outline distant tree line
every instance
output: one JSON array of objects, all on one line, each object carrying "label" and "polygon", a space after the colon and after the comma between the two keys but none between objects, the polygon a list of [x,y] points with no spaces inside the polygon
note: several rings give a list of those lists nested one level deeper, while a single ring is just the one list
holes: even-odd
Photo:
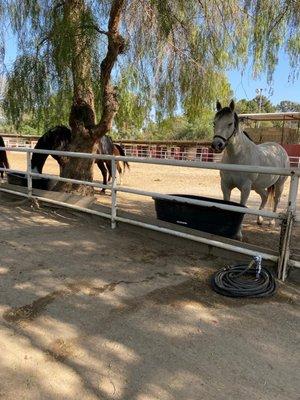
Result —
[{"label": "distant tree line", "polygon": [[[114,128],[111,134],[117,139],[148,139],[167,140],[171,139],[176,140],[203,140],[211,138],[212,132],[212,120],[214,113],[213,107],[203,109],[199,115],[195,114],[192,118],[183,113],[162,118],[159,118],[155,115],[151,117],[151,104],[147,104],[145,100],[142,101],[138,95],[124,90],[122,92],[122,99],[120,108],[118,114],[115,119]],[[275,106],[266,96],[257,96],[250,100],[243,99],[236,101],[236,109],[238,113],[262,113],[285,112],[300,112],[300,103],[287,100],[282,101]],[[34,113],[30,114],[25,114],[19,127],[18,132],[26,135],[40,135],[44,132],[45,126],[52,126],[57,120],[57,115],[61,116],[59,122],[66,125],[68,117],[69,106],[66,102],[65,108],[60,109],[58,114],[55,105],[57,100],[53,97],[53,106],[49,108],[46,122],[35,117]],[[16,128],[9,124],[1,123],[0,131],[9,133],[16,132]],[[262,126],[275,126],[280,125],[279,121],[272,123],[263,122]]]}]

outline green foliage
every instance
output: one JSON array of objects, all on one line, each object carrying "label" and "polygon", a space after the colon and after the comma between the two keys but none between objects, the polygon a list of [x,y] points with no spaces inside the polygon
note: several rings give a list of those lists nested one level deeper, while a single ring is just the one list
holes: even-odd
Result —
[{"label": "green foliage", "polygon": [[122,72],[118,85],[118,90],[119,96],[118,96],[120,107],[115,118],[115,126],[118,132],[118,137],[123,138],[127,138],[138,135],[148,119],[151,111],[151,102],[148,95],[147,87],[143,88],[139,87],[139,82],[136,76],[134,69],[130,68]]},{"label": "green foliage", "polygon": [[260,96],[257,96],[251,100],[242,99],[236,102],[236,111],[239,113],[259,113],[260,111],[263,113],[282,112],[300,112],[300,103],[287,100],[283,100],[277,105],[273,105],[267,97],[263,96],[261,97],[261,111],[259,107],[260,103]]},{"label": "green foliage", "polygon": [[276,107],[276,110],[279,112],[300,112],[300,103],[284,100],[285,101],[281,101]]},{"label": "green foliage", "polygon": [[[184,0],[167,1],[153,0],[127,0],[123,17],[122,32],[129,41],[129,47],[126,55],[119,59],[119,65],[114,77],[117,82],[122,82],[120,89],[120,115],[116,121],[116,126],[123,130],[136,129],[143,125],[150,108],[154,110],[158,119],[163,119],[174,114],[179,109],[183,109],[189,121],[197,119],[197,114],[214,103],[216,98],[229,97],[229,86],[223,74],[224,68],[237,63],[231,55],[238,54],[242,59],[246,55],[246,40],[239,40],[232,47],[232,38],[236,36],[246,37],[247,23],[239,18],[239,10],[226,3],[220,8],[217,2],[204,1],[203,4]],[[107,38],[97,32],[106,26],[112,0],[103,1],[85,0],[85,11],[76,23],[65,13],[63,3],[57,1],[47,2],[40,0],[21,1],[17,0],[7,0],[6,14],[19,41],[19,56],[12,74],[8,78],[9,83],[6,95],[5,111],[10,120],[18,126],[22,120],[22,115],[38,110],[37,118],[43,123],[49,120],[47,113],[52,104],[53,95],[60,94],[57,98],[58,103],[56,107],[60,109],[63,103],[69,104],[69,94],[73,92],[72,83],[74,76],[74,57],[76,58],[76,35],[80,34],[82,50],[88,54],[94,67],[92,79],[95,92],[97,115],[101,113],[99,94],[101,86],[99,79],[99,68]],[[27,73],[34,62],[45,68],[34,73],[34,85]],[[128,79],[128,71],[133,75],[134,79]],[[19,74],[20,66],[27,72]],[[127,114],[130,121],[124,121]],[[134,90],[132,86],[133,80],[135,84]]]},{"label": "green foliage", "polygon": [[267,71],[268,80],[271,82],[274,69],[278,61],[278,52],[283,47],[290,56],[290,62],[293,74],[297,74],[299,70],[299,62],[300,48],[299,44],[300,22],[300,0],[260,0],[258,1],[245,1],[245,12],[253,18],[250,40],[250,49],[252,52],[254,62],[253,65],[255,76],[264,71]]},{"label": "green foliage", "polygon": [[[276,108],[267,97],[263,96],[257,96],[251,100],[242,99],[237,102],[236,103],[236,109],[237,113],[260,113],[258,112],[267,113],[271,113],[276,111]],[[261,109],[260,106],[260,101],[261,103]]]},{"label": "green foliage", "polygon": [[151,121],[144,129],[144,133],[143,137],[149,140],[196,140],[209,140],[212,136],[213,131],[212,126],[212,121],[214,112],[207,110],[191,123],[186,116],[175,116],[164,119],[157,123]]},{"label": "green foliage", "polygon": [[[46,100],[49,94],[50,87],[49,86],[46,77],[46,65],[42,62],[37,61],[35,58],[28,56],[24,56],[17,59],[11,72],[8,77],[7,88],[5,98],[3,102],[3,108],[9,120],[15,123],[16,127],[18,128],[23,118],[24,114],[35,111],[36,120],[42,119],[41,111],[46,105]],[[26,85],[22,84],[26,81]],[[39,108],[35,106],[39,104]]]}]

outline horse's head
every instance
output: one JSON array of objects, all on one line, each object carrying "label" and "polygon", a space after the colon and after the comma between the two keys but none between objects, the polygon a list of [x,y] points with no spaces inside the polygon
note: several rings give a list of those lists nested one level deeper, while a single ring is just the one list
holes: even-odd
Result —
[{"label": "horse's head", "polygon": [[221,104],[218,100],[216,107],[217,107],[217,112],[214,118],[214,135],[213,140],[211,146],[213,150],[219,153],[223,151],[231,139],[235,134],[238,130],[238,117],[234,110],[235,105],[233,99],[230,103],[229,107],[222,108]]}]

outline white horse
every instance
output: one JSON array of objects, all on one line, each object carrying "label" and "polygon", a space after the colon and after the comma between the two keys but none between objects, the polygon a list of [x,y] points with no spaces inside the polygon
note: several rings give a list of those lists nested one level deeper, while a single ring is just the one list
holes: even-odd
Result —
[{"label": "white horse", "polygon": [[[234,101],[232,100],[229,106],[222,108],[220,102],[217,102],[217,112],[214,119],[214,135],[212,143],[212,148],[217,152],[224,152],[221,163],[262,166],[279,167],[284,168],[289,166],[289,159],[288,155],[281,145],[277,143],[265,143],[256,145],[240,127],[238,116],[234,111]],[[276,175],[227,171],[220,171],[221,179],[221,187],[223,194],[224,200],[229,201],[231,192],[234,188],[238,188],[241,192],[241,204],[246,205],[251,190],[255,190],[261,196],[261,201],[260,210],[264,208],[269,199],[273,204],[273,211],[276,212],[284,186],[286,178]],[[256,223],[263,224],[263,218],[259,215]],[[272,220],[269,225],[274,225],[276,220]]]}]

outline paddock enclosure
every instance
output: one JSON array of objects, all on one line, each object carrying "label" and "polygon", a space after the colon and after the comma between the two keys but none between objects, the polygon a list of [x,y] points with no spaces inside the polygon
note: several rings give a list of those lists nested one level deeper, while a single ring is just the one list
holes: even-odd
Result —
[{"label": "paddock enclosure", "polygon": [[[112,227],[116,227],[116,221],[129,223],[195,240],[199,242],[252,256],[258,253],[262,255],[264,259],[277,262],[279,266],[278,273],[279,278],[285,279],[290,266],[299,267],[299,235],[298,216],[296,212],[296,206],[299,201],[298,190],[298,180],[299,170],[277,170],[278,173],[291,175],[292,179],[286,188],[282,200],[280,213],[258,210],[257,198],[254,194],[248,203],[247,216],[244,227],[245,239],[243,244],[235,241],[225,241],[213,236],[199,235],[195,236],[193,232],[187,232],[173,227],[157,224],[155,217],[152,196],[164,196],[175,191],[180,193],[193,194],[204,196],[221,197],[218,171],[206,168],[249,168],[245,166],[223,166],[219,164],[203,163],[198,164],[193,162],[189,164],[179,161],[177,163],[170,160],[162,161],[129,158],[133,170],[126,175],[124,187],[116,186],[116,179],[111,187],[112,196],[97,196],[97,209],[89,209],[89,206],[79,207],[53,198],[46,201],[64,205],[112,219]],[[288,228],[283,231],[280,227],[270,228],[266,225],[259,228],[255,222],[255,215],[280,219],[291,213],[288,224]],[[13,154],[18,154],[19,164],[15,163],[13,168],[18,170],[18,164],[23,171],[29,163],[31,150],[21,149],[16,152],[12,148]],[[44,172],[43,176],[53,177],[53,160],[49,157],[49,164]],[[23,191],[23,195],[32,196],[32,183],[29,179],[28,193]],[[15,190],[2,185],[1,190],[8,191]],[[102,187],[101,183],[93,182],[97,189]],[[37,199],[44,200],[43,196],[35,195]],[[38,176],[38,174],[29,172],[31,177]],[[93,157],[83,153],[82,157]],[[100,156],[106,158],[115,158],[111,156]],[[79,156],[77,154],[67,153],[72,156]],[[42,150],[32,150],[39,152],[46,152]],[[266,169],[265,173],[270,173],[270,170]],[[196,200],[189,200],[192,204]],[[56,179],[63,179],[56,176]],[[223,206],[229,208],[233,206]],[[258,167],[249,167],[254,169]]]},{"label": "paddock enclosure", "polygon": [[[0,271],[0,356],[1,374],[0,399],[61,400],[114,400],[216,400],[274,400],[297,400],[300,388],[297,376],[297,318],[299,314],[299,269],[293,268],[286,282],[279,280],[276,294],[269,299],[232,299],[223,297],[210,290],[210,274],[229,263],[235,263],[259,252],[265,253],[265,263],[278,260],[278,250],[285,247],[282,279],[286,278],[291,260],[297,265],[299,253],[299,228],[295,211],[298,201],[297,172],[292,173],[285,186],[280,212],[289,218],[285,230],[281,232],[279,226],[269,227],[266,220],[262,227],[255,224],[259,199],[253,192],[249,201],[249,210],[254,209],[244,220],[244,243],[196,233],[182,228],[158,223],[155,218],[154,203],[149,193],[185,193],[221,198],[220,179],[218,170],[182,166],[182,160],[176,165],[168,165],[172,160],[159,161],[156,165],[140,159],[130,163],[130,171],[124,175],[122,187],[115,178],[106,195],[100,195],[101,175],[95,166],[96,200],[32,189],[32,178],[38,175],[30,171],[30,153],[9,151],[8,156],[12,169],[29,173],[28,187],[18,187],[4,183],[0,185],[0,240],[1,248]],[[44,169],[45,176],[58,175],[58,164],[49,156]],[[287,233],[292,228],[292,239],[290,252]],[[161,231],[152,231],[155,223]],[[269,211],[264,211],[264,216],[273,216]],[[245,254],[237,253],[240,245]],[[238,193],[234,191],[234,200],[238,200]],[[17,190],[18,196],[7,193]],[[279,246],[280,233],[284,243]],[[180,237],[168,234],[176,231]]]}]

